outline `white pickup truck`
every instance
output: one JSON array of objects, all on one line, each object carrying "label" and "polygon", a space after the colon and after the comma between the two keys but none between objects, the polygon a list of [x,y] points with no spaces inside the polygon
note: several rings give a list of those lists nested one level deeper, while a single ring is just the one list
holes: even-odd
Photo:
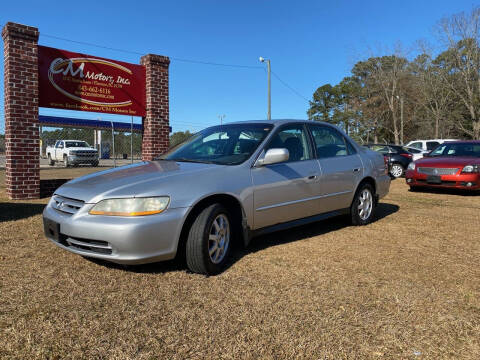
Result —
[{"label": "white pickup truck", "polygon": [[89,164],[93,166],[98,166],[99,160],[98,151],[92,147],[85,141],[73,140],[57,140],[54,146],[48,146],[46,149],[46,153],[49,161],[49,165],[51,166],[55,165],[55,161],[62,162],[64,167],[67,167],[71,165],[85,164]]}]

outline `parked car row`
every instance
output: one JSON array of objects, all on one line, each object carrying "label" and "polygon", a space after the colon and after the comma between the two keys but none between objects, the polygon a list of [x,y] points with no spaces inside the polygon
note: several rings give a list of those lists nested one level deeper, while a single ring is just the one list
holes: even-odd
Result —
[{"label": "parked car row", "polygon": [[437,139],[433,140],[417,140],[409,142],[406,146],[390,144],[366,144],[365,146],[384,155],[389,167],[389,173],[392,178],[398,178],[404,175],[409,165],[413,162],[422,158],[428,154],[439,145],[448,142],[457,141],[453,139]]},{"label": "parked car row", "polygon": [[[440,142],[430,153],[425,153],[428,141],[416,152],[411,152],[408,147],[390,144],[369,144],[361,147],[335,126],[322,122],[283,120],[243,122],[210,127],[196,134],[155,161],[144,162],[92,174],[75,179],[58,188],[43,212],[45,236],[59,247],[79,255],[125,264],[139,264],[171,259],[178,255],[183,256],[190,271],[205,274],[216,274],[226,268],[234,242],[246,245],[256,235],[345,214],[353,225],[364,225],[372,222],[378,201],[388,193],[391,179],[406,175],[406,181],[413,191],[423,186],[469,189],[480,189],[480,141]],[[424,157],[414,161],[414,154],[420,154]]]}]

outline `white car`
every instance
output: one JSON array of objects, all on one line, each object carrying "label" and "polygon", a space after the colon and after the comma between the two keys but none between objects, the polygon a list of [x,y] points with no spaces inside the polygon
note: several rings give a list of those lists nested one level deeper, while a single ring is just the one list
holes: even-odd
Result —
[{"label": "white car", "polygon": [[455,139],[431,139],[429,140],[417,140],[411,141],[404,146],[409,147],[411,147],[430,152],[432,150],[438,145],[448,141],[459,141]]}]

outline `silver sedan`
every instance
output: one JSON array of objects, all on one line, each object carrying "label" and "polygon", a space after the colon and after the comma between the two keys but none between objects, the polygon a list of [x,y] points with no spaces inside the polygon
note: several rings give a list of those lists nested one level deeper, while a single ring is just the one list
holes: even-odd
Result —
[{"label": "silver sedan", "polygon": [[390,182],[382,155],[359,146],[339,129],[326,123],[289,120],[241,122],[207,128],[155,161],[144,162],[92,174],[75,179],[58,188],[43,212],[45,235],[57,246],[80,255],[126,264],[139,264],[171,259],[178,254],[185,256],[188,268],[195,273],[216,274],[225,268],[234,242],[246,245],[256,235],[348,213],[353,225],[364,225],[372,221],[378,200],[388,193]]}]

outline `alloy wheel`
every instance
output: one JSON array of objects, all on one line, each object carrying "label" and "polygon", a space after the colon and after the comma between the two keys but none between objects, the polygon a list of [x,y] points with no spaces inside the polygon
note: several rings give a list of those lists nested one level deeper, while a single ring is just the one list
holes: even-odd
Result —
[{"label": "alloy wheel", "polygon": [[230,240],[230,225],[227,216],[223,214],[219,214],[215,219],[212,224],[209,232],[208,245],[208,251],[210,259],[214,264],[219,264],[224,258],[228,248]]},{"label": "alloy wheel", "polygon": [[360,219],[365,220],[367,220],[370,216],[372,212],[373,206],[373,198],[371,193],[369,189],[365,189],[359,194],[359,199],[358,212]]},{"label": "alloy wheel", "polygon": [[396,178],[400,177],[401,176],[403,172],[403,168],[399,165],[397,164],[393,164],[391,170],[391,174]]}]

